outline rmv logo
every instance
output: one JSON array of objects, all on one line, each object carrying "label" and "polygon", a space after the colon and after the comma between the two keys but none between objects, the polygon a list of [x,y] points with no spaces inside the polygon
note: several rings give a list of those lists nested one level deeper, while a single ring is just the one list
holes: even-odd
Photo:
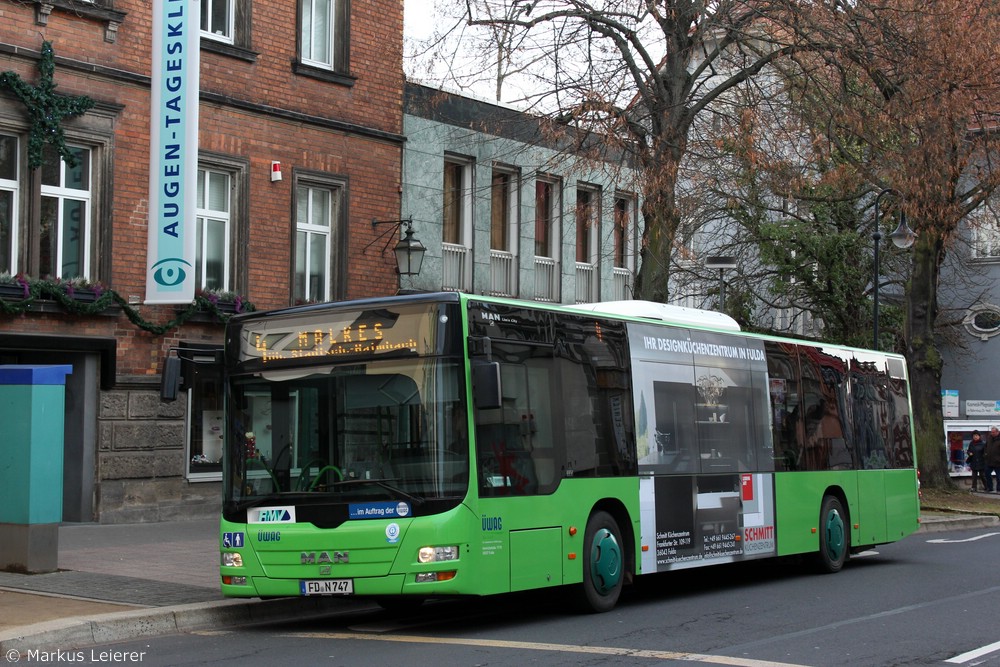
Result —
[{"label": "rmv logo", "polygon": [[283,522],[292,520],[289,513],[286,509],[269,509],[265,510],[260,510],[258,520],[261,523]]}]

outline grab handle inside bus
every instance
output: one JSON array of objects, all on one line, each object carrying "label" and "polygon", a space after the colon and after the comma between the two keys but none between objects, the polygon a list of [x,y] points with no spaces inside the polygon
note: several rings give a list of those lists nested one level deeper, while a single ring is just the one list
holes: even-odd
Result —
[{"label": "grab handle inside bus", "polygon": [[472,365],[473,398],[475,406],[480,410],[496,409],[502,407],[502,396],[500,366],[498,362],[475,360]]}]

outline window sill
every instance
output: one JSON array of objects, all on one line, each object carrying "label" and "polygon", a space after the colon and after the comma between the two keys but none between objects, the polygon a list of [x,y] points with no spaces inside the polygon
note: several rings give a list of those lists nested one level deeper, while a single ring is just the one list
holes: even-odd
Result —
[{"label": "window sill", "polygon": [[201,50],[211,52],[237,59],[250,63],[255,63],[257,60],[258,53],[242,47],[218,41],[202,36],[201,41]]},{"label": "window sill", "polygon": [[304,64],[296,60],[292,60],[292,70],[295,74],[350,87],[354,87],[357,77],[351,75]]},{"label": "window sill", "polygon": [[[112,305],[94,313],[83,313],[75,312],[63,306],[58,302],[53,300],[38,300],[36,299],[27,306],[23,311],[18,311],[27,314],[31,313],[48,314],[56,314],[85,316],[110,317],[117,317],[122,311],[121,307],[117,305]],[[5,304],[16,305],[22,300],[20,299],[2,298]],[[89,302],[81,300],[80,303],[84,304]]]}]

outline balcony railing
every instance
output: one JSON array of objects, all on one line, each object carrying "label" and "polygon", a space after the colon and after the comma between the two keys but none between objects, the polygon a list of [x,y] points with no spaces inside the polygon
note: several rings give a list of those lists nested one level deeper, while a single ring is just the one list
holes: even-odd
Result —
[{"label": "balcony railing", "polygon": [[576,303],[589,303],[597,300],[597,268],[594,264],[577,262],[576,265]]},{"label": "balcony railing", "polygon": [[632,293],[632,289],[634,281],[632,271],[626,268],[613,267],[613,291],[612,300],[628,300],[633,298]]},{"label": "balcony railing", "polygon": [[491,273],[490,294],[498,296],[514,297],[516,292],[515,272],[516,268],[516,257],[511,252],[490,249],[490,269]]},{"label": "balcony railing", "polygon": [[442,243],[442,250],[443,267],[442,274],[442,290],[471,291],[468,268],[470,249],[461,245]]},{"label": "balcony railing", "polygon": [[541,301],[558,301],[558,284],[557,280],[558,276],[556,260],[552,258],[535,256],[534,261],[535,293],[534,298]]}]

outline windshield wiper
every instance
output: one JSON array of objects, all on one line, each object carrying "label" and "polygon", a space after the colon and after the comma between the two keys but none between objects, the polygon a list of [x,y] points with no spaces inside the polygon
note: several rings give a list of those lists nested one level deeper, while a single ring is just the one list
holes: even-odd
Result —
[{"label": "windshield wiper", "polygon": [[349,479],[340,481],[333,482],[330,486],[375,485],[387,490],[392,493],[396,494],[410,501],[415,505],[420,505],[427,501],[424,498],[410,493],[388,483],[398,481],[395,479]]}]

